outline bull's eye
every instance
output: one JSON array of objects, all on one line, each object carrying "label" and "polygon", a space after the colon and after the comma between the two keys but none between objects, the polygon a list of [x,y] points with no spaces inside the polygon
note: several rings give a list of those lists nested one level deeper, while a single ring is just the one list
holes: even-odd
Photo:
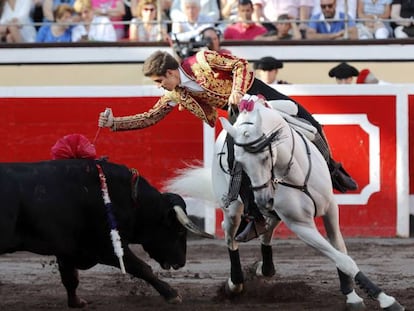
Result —
[{"label": "bull's eye", "polygon": [[244,131],[246,132],[243,132],[243,136],[245,137],[249,137],[250,135],[248,131]]}]

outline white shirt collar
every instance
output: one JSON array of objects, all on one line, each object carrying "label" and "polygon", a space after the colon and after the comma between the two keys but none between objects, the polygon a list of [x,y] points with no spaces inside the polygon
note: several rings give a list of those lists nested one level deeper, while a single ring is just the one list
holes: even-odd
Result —
[{"label": "white shirt collar", "polygon": [[188,77],[181,68],[177,68],[179,69],[180,79],[181,82],[179,86],[186,88],[193,91],[204,91],[202,87],[193,80]]}]

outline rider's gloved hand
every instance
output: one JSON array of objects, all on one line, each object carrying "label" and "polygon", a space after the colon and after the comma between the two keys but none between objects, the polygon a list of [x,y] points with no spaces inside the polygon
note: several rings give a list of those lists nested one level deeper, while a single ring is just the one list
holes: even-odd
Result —
[{"label": "rider's gloved hand", "polygon": [[100,113],[98,122],[98,126],[101,127],[112,127],[114,120],[113,114],[111,108],[106,108],[106,110],[105,111]]},{"label": "rider's gloved hand", "polygon": [[229,106],[237,106],[240,102],[244,94],[241,92],[236,90],[232,90],[231,94],[230,94],[228,102],[229,102]]}]

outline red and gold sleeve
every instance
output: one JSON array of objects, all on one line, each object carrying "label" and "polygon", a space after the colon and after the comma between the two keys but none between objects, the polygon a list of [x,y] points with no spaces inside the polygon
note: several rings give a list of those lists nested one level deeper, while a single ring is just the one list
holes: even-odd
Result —
[{"label": "red and gold sleeve", "polygon": [[239,58],[229,54],[222,54],[211,51],[204,51],[205,60],[211,68],[213,68],[224,71],[231,72],[233,79],[233,85],[232,90],[240,92],[244,95],[253,83],[254,75],[253,71],[249,69],[248,61],[242,58]]},{"label": "red and gold sleeve", "polygon": [[142,129],[153,125],[157,123],[170,113],[174,107],[169,105],[168,103],[171,99],[166,96],[162,96],[158,101],[149,111],[129,116],[119,117],[115,117],[113,126],[111,127],[112,131],[124,131],[129,130]]}]

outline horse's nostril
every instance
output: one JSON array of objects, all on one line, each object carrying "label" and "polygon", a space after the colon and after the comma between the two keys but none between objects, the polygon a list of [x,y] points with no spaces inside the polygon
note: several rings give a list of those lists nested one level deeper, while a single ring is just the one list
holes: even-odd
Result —
[{"label": "horse's nostril", "polygon": [[272,198],[270,199],[269,199],[266,205],[267,210],[268,209],[272,209],[274,203],[274,199]]}]

